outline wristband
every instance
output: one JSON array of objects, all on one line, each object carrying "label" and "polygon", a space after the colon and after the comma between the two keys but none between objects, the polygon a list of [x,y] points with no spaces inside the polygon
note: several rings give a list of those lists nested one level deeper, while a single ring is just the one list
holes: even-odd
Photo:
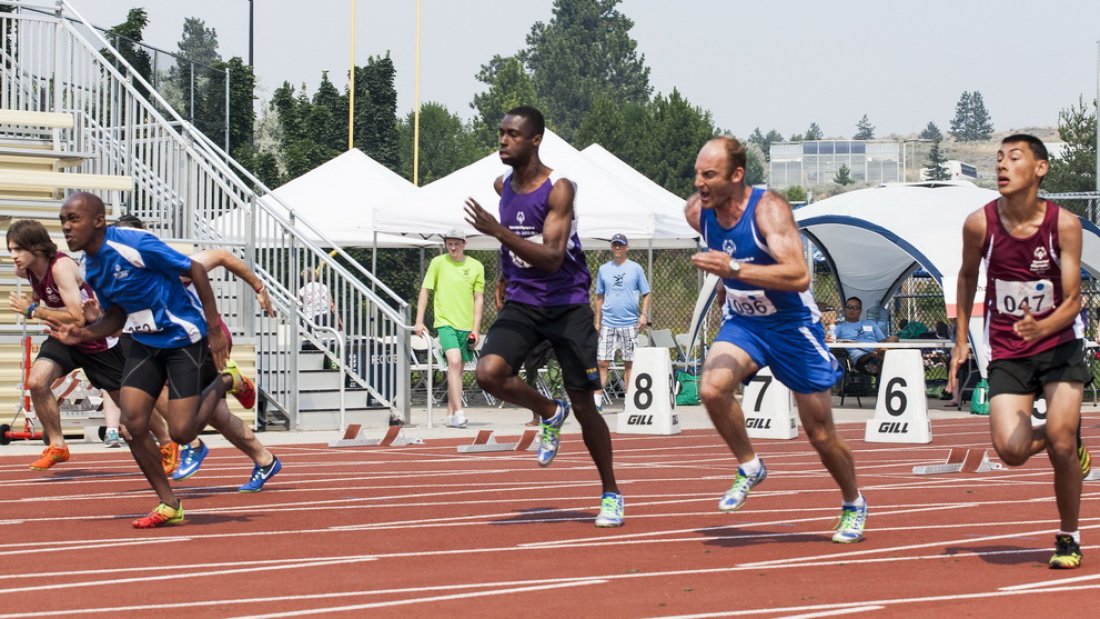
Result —
[{"label": "wristband", "polygon": [[32,318],[33,313],[36,309],[38,305],[37,302],[33,302],[26,308],[25,313],[26,318]]},{"label": "wristband", "polygon": [[256,294],[260,294],[264,291],[266,287],[265,283],[262,280],[259,285],[259,286],[254,288]]}]

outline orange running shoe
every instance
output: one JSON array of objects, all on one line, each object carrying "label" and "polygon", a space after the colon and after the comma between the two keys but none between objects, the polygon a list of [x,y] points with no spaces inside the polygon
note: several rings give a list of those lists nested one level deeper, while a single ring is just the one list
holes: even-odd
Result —
[{"label": "orange running shoe", "polygon": [[160,448],[162,466],[166,476],[171,476],[179,465],[179,446],[175,442],[171,442]]},{"label": "orange running shoe", "polygon": [[171,508],[166,503],[161,503],[147,516],[137,519],[132,522],[132,526],[137,529],[145,529],[154,528],[166,525],[176,525],[184,523],[184,509],[180,500],[178,508]]},{"label": "orange running shoe", "polygon": [[51,445],[44,450],[40,458],[32,463],[29,468],[32,470],[46,470],[58,463],[70,460],[70,452],[68,447],[57,448]]},{"label": "orange running shoe", "polygon": [[239,402],[244,409],[252,409],[255,404],[256,396],[255,386],[252,380],[242,374],[234,361],[228,359],[224,372],[233,378],[233,386],[230,392]]}]

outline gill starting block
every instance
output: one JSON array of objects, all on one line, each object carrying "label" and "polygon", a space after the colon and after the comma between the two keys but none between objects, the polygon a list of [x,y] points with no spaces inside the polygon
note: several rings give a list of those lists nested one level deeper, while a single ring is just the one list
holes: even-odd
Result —
[{"label": "gill starting block", "polygon": [[498,443],[493,436],[493,430],[479,430],[473,442],[468,445],[461,445],[457,447],[457,453],[477,453],[507,451],[526,451],[535,449],[535,439],[538,431],[528,428],[516,442],[510,442]]},{"label": "gill starting block", "polygon": [[1003,469],[1003,464],[990,461],[987,450],[959,448],[951,448],[944,463],[931,465],[921,465],[913,467],[913,475],[931,475],[961,473],[981,473]]},{"label": "gill starting block", "polygon": [[349,424],[345,430],[344,436],[340,439],[328,442],[330,447],[357,447],[378,446],[383,447],[408,445],[410,441],[405,437],[401,426],[390,426],[384,436],[380,439],[370,439],[362,437],[362,428],[360,424]]}]

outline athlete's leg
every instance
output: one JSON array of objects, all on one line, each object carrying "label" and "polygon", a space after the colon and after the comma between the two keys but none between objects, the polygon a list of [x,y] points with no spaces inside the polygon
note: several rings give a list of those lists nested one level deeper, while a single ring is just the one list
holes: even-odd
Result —
[{"label": "athlete's leg", "polygon": [[155,401],[154,397],[144,390],[135,387],[125,386],[120,391],[120,401],[123,422],[130,432],[131,438],[129,442],[131,452],[140,469],[162,502],[171,507],[178,508],[179,504],[172,490],[162,467],[160,450],[149,430],[149,420]]},{"label": "athlete's leg", "polygon": [[1046,429],[1047,441],[1047,452],[1054,470],[1055,492],[1060,518],[1062,531],[1072,532],[1077,530],[1082,489],[1082,473],[1078,457],[1077,437],[1084,386],[1078,382],[1054,382],[1044,384],[1044,396],[1048,404]]},{"label": "athlete's leg", "polygon": [[[274,458],[273,454],[258,440],[252,430],[241,419],[230,412],[226,403],[223,399],[211,419],[210,424],[232,444],[251,459],[257,465],[264,467],[270,465]],[[198,442],[191,447],[198,448]]]},{"label": "athlete's leg", "polygon": [[447,365],[448,409],[449,414],[453,415],[459,410],[463,409],[462,401],[463,391],[463,372],[464,364],[462,356],[462,351],[458,348],[451,348],[444,352]]},{"label": "athlete's leg", "polygon": [[632,370],[633,360],[623,360],[623,367],[624,368],[623,375],[623,379],[622,383],[624,392],[629,388]]},{"label": "athlete's leg", "polygon": [[742,408],[734,396],[735,388],[745,377],[757,371],[757,366],[744,350],[728,342],[716,341],[707,356],[699,384],[699,393],[700,399],[717,431],[740,462],[752,460],[756,455],[746,430]]},{"label": "athlete's leg", "polygon": [[59,406],[58,402],[52,391],[52,385],[64,373],[62,367],[52,359],[40,357],[34,361],[30,369],[26,386],[30,394],[35,412],[52,447],[64,448],[66,444],[62,430]]},{"label": "athlete's leg", "polygon": [[543,419],[548,419],[554,416],[557,406],[554,401],[543,396],[516,375],[506,361],[500,355],[488,354],[479,358],[476,371],[476,378],[480,387],[498,399],[532,410]]},{"label": "athlete's leg", "polygon": [[990,407],[990,428],[993,447],[1002,461],[1009,466],[1020,466],[1027,462],[1031,456],[1047,448],[1046,432],[1041,428],[1033,428],[1030,415],[1034,405],[1034,396],[1030,394],[1003,393],[992,396],[989,401]]},{"label": "athlete's leg", "polygon": [[794,393],[802,425],[812,445],[818,453],[823,464],[837,483],[842,492],[843,500],[850,503],[856,501],[859,495],[853,456],[850,449],[836,431],[832,411],[830,390],[807,394]]},{"label": "athlete's leg", "polygon": [[592,396],[592,391],[585,389],[567,389],[575,417],[581,426],[583,440],[598,470],[603,488],[603,492],[610,492],[619,493],[613,470],[612,446],[609,429],[604,418],[597,411]]}]

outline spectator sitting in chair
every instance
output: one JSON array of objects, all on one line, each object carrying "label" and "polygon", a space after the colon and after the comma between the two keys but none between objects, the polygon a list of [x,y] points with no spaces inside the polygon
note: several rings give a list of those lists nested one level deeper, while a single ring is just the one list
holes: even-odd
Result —
[{"label": "spectator sitting in chair", "polygon": [[[897,342],[897,337],[886,337],[876,322],[869,320],[861,319],[862,311],[862,301],[857,297],[851,297],[846,300],[844,311],[844,320],[836,324],[836,336],[838,340],[847,340],[861,342]],[[869,349],[850,349],[848,352],[856,370],[861,371],[877,377],[881,372],[884,349]]]}]

